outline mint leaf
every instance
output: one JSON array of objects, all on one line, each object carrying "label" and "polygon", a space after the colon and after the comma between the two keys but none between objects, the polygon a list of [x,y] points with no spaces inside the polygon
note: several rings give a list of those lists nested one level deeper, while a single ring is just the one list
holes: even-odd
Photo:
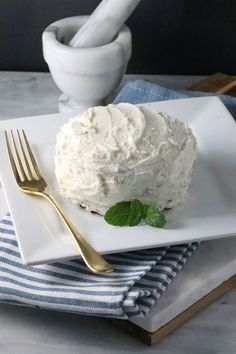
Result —
[{"label": "mint leaf", "polygon": [[143,216],[143,207],[141,202],[137,199],[134,199],[130,204],[130,213],[131,211],[128,221],[128,225],[130,226],[134,226],[140,223],[141,220]]},{"label": "mint leaf", "polygon": [[142,203],[138,200],[137,199],[131,202],[122,202],[118,203],[109,209],[106,212],[104,217],[106,222],[113,225],[118,226],[123,226],[127,225],[132,226],[138,225],[142,218]]},{"label": "mint leaf", "polygon": [[162,228],[164,227],[166,223],[166,219],[164,214],[157,208],[155,207],[149,206],[147,209],[145,206],[145,213],[144,220],[146,223],[147,224],[154,227]]},{"label": "mint leaf", "polygon": [[106,222],[112,225],[119,226],[129,225],[129,218],[131,213],[130,208],[130,202],[121,202],[116,204],[113,207],[109,208],[105,214],[104,218]]}]

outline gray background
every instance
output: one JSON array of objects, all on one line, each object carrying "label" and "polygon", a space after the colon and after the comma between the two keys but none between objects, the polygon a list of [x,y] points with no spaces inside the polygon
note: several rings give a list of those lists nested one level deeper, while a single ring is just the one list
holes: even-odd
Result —
[{"label": "gray background", "polygon": [[[219,71],[231,74],[236,74],[236,0],[143,0],[128,21],[133,34],[133,55],[128,68],[128,73],[171,74],[209,74]],[[47,71],[47,67],[42,57],[41,36],[43,29],[52,22],[60,18],[91,13],[100,0],[0,0],[0,70],[39,71]]]}]

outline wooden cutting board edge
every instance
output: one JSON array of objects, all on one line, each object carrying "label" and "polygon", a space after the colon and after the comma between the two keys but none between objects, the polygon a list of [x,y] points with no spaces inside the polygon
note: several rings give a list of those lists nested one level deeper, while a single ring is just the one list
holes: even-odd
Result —
[{"label": "wooden cutting board edge", "polygon": [[151,346],[158,343],[168,335],[177,329],[183,324],[192,318],[209,305],[230,290],[236,287],[236,275],[234,275],[219,286],[210,292],[191,306],[181,313],[174,318],[166,324],[154,332],[149,332],[134,324],[126,320],[119,320],[111,319],[109,320],[112,324],[126,332],[134,336],[142,341],[147,344]]}]

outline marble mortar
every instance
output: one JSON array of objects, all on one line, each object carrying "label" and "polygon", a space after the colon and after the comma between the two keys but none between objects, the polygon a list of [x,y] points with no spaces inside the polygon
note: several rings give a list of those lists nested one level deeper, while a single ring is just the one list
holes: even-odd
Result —
[{"label": "marble mortar", "polygon": [[73,36],[84,23],[88,20],[89,16],[76,16],[57,21],[48,26],[43,33],[42,37],[44,58],[48,65],[52,76],[56,84],[63,93],[59,99],[59,112],[75,111],[79,112],[88,109],[89,107],[103,104],[104,100],[119,84],[125,74],[128,61],[131,55],[131,33],[128,27],[124,25],[116,37],[113,41],[103,46],[88,48],[74,48],[67,45]]}]

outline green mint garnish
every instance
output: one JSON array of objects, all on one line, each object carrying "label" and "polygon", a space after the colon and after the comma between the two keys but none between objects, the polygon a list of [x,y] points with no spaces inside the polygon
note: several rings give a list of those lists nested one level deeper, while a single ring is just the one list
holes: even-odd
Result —
[{"label": "green mint garnish", "polygon": [[112,225],[119,226],[124,226],[129,224],[129,220],[131,212],[130,211],[130,202],[120,202],[109,208],[105,214],[104,218],[106,222]]},{"label": "green mint garnish", "polygon": [[104,217],[106,222],[113,225],[118,226],[126,226],[124,225],[134,226],[138,224],[141,220],[143,216],[143,209],[142,204],[139,200],[135,200],[131,202],[122,202],[118,203],[112,207],[106,212]]},{"label": "green mint garnish", "polygon": [[145,211],[144,221],[149,225],[155,227],[162,228],[164,227],[166,223],[166,219],[164,214],[157,208],[152,206],[148,206],[148,207]]},{"label": "green mint garnish", "polygon": [[143,203],[137,199],[129,202],[121,202],[108,209],[104,217],[105,221],[110,224],[116,226],[134,226],[139,224],[142,219],[149,225],[154,227],[163,228],[166,223],[166,219],[164,214],[157,208]]}]

